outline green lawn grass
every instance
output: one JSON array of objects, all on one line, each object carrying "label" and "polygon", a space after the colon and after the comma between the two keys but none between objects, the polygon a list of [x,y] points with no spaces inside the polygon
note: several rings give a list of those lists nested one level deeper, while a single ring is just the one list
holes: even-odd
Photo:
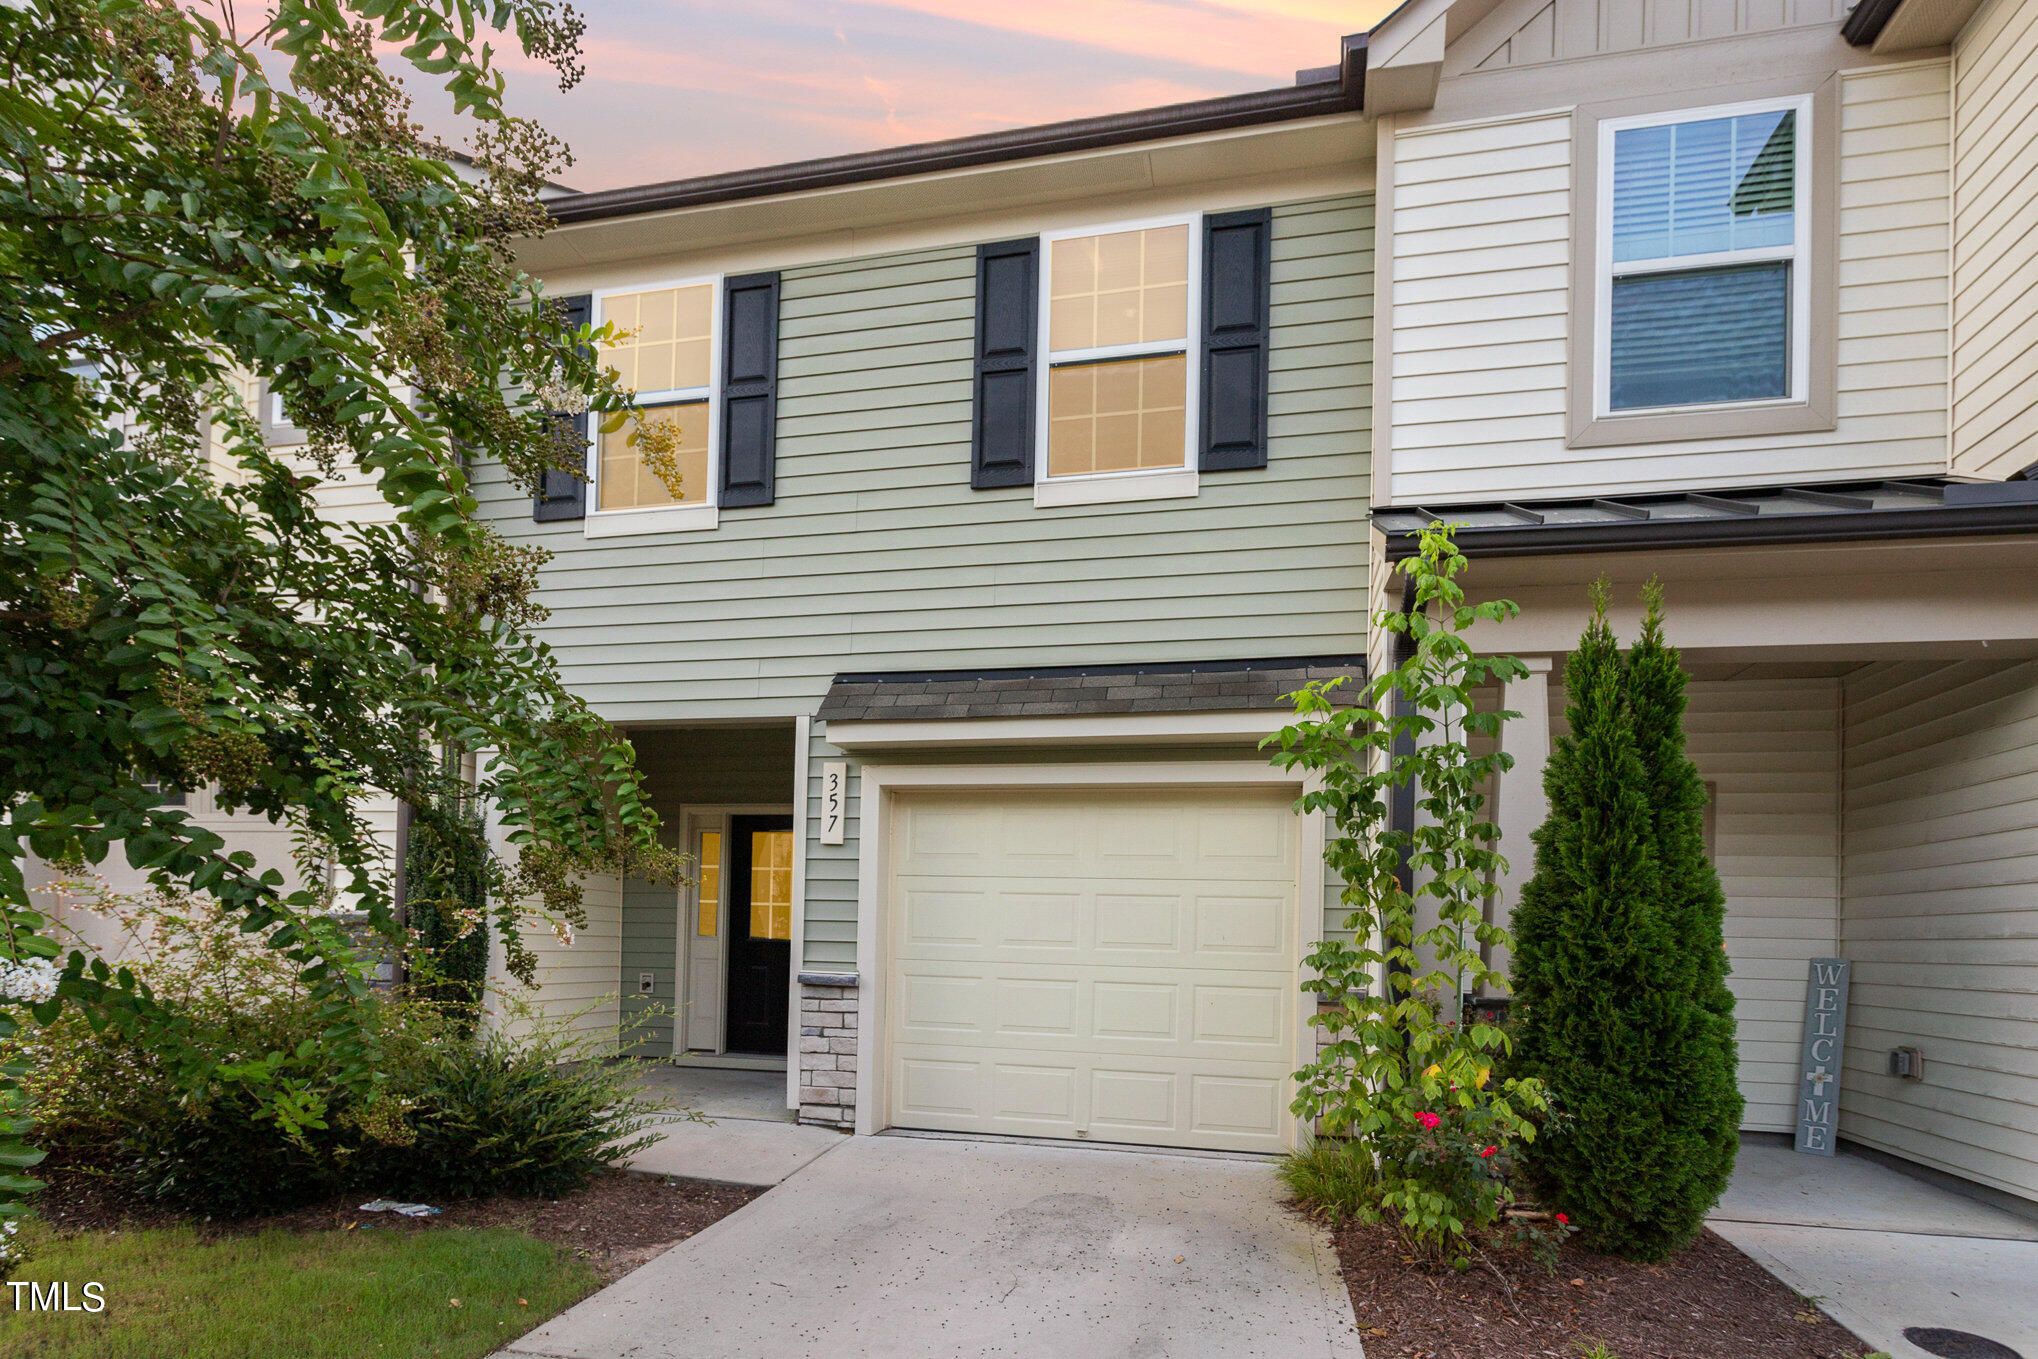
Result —
[{"label": "green lawn grass", "polygon": [[107,1308],[99,1314],[27,1312],[27,1290],[0,1289],[0,1357],[7,1359],[137,1359],[142,1356],[219,1359],[288,1354],[293,1359],[353,1359],[482,1356],[587,1294],[598,1283],[594,1271],[554,1246],[513,1230],[263,1232],[259,1235],[203,1239],[189,1227],[57,1237],[37,1233],[17,1280],[70,1281],[72,1301],[82,1303],[84,1282],[101,1283]]}]

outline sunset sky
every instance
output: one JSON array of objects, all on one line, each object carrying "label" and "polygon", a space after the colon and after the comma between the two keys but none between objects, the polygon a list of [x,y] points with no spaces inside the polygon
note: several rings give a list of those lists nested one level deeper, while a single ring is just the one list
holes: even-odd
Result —
[{"label": "sunset sky", "polygon": [[531,65],[511,65],[512,106],[567,139],[577,159],[565,182],[580,190],[602,189],[1286,85],[1298,68],[1333,64],[1341,35],[1365,30],[1393,6],[1390,0],[804,0],[583,0],[587,78],[567,95]]}]

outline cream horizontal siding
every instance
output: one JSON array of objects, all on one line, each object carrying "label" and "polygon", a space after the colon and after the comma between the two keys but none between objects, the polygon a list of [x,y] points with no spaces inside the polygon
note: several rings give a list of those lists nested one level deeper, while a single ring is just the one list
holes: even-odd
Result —
[{"label": "cream horizontal siding", "polygon": [[[1740,1086],[1745,1102],[1743,1128],[1786,1132],[1792,1127],[1808,959],[1835,953],[1840,881],[1840,688],[1832,679],[1752,678],[1691,683],[1686,723],[1689,756],[1713,792],[1713,857],[1727,901],[1725,932],[1736,1010]],[[1552,685],[1552,735],[1566,731],[1563,689]]]},{"label": "cream horizontal siding", "polygon": [[2038,216],[2038,8],[2018,0],[1990,0],[1966,26],[1955,45],[1953,60],[1953,273],[1952,454],[1955,473],[2002,480],[2038,460],[2038,233],[2031,229]]},{"label": "cream horizontal siding", "polygon": [[519,933],[537,960],[535,987],[526,987],[508,976],[504,968],[505,951],[500,940],[492,939],[486,1020],[488,1026],[514,1034],[528,1033],[540,1022],[563,1027],[592,1040],[614,1031],[619,1019],[619,981],[624,897],[622,882],[613,876],[595,875],[582,881],[584,923],[562,934],[531,910],[529,927]]},{"label": "cream horizontal siding", "polygon": [[[2038,661],[1971,663],[1892,662],[1866,667],[1846,680],[1844,954],[1853,961],[1846,1062],[1841,1091],[1841,1134],[1857,1141],[2024,1197],[2038,1199]],[[1885,1075],[1885,1053],[1897,1045],[1920,1047],[1926,1060],[1921,1082],[1900,1081]]]},{"label": "cream horizontal siding", "polygon": [[1948,250],[1947,158],[1949,77],[1944,61],[1850,71],[1841,77],[1836,429],[1828,432],[1571,449],[1567,444],[1570,291],[1590,281],[1572,278],[1572,117],[1568,111],[1399,131],[1393,138],[1392,404],[1389,437],[1393,500],[1405,504],[1924,474],[1945,471]]}]

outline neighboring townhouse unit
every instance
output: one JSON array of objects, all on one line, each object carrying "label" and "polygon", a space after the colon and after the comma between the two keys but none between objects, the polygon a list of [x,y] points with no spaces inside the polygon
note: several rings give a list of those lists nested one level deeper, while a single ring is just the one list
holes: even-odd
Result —
[{"label": "neighboring townhouse unit", "polygon": [[[341,463],[328,474],[308,455],[306,434],[291,422],[263,380],[248,375],[239,380],[239,396],[258,416],[266,443],[300,472],[320,479],[312,494],[322,514],[340,523],[388,523],[396,514],[361,468]],[[320,884],[300,870],[293,828],[255,813],[221,809],[213,787],[205,786],[172,794],[172,805],[183,807],[192,823],[219,835],[229,850],[250,852],[258,870],[281,874],[286,892]],[[69,935],[90,945],[111,961],[143,952],[145,942],[129,936],[106,917],[84,908],[68,895],[49,890],[55,874],[39,861],[32,870],[38,903]],[[117,849],[91,871],[112,894],[133,895],[149,890],[149,873],[131,866]],[[397,800],[386,794],[368,799],[360,808],[372,832],[391,855],[399,837]],[[208,472],[223,483],[239,475],[215,429],[208,446]]]},{"label": "neighboring townhouse unit", "polygon": [[[1475,590],[1520,601],[1524,615],[1483,642],[1525,656],[1532,673],[1505,693],[1515,770],[1499,779],[1495,814],[1514,866],[1500,909],[1517,899],[1544,806],[1540,776],[1564,712],[1562,659],[1584,625],[1588,582],[1611,579],[1619,630],[1633,639],[1643,583],[1659,577],[1691,672],[1691,751],[1714,796],[1709,835],[1726,891],[1748,1128],[1788,1132],[1838,1085],[1838,1137],[2025,1198],[2038,1198],[2038,479],[2038,149],[2038,7],[2027,0],[1677,4],[1656,0],[1411,0],[1369,36],[1368,109],[1377,115],[1378,221],[1373,410],[1375,606],[1399,604],[1386,566],[1409,551],[1408,531],[1437,517],[1463,522]],[[1802,1058],[1808,960],[1836,956],[1853,967],[1843,1056]],[[1890,1057],[1900,1047],[1923,1055],[1901,1076]]]},{"label": "neighboring townhouse unit", "polygon": [[1296,982],[1299,958],[1336,918],[1321,867],[1321,828],[1291,814],[1298,782],[1271,768],[1256,743],[1281,722],[1280,696],[1314,676],[1357,675],[1365,649],[1374,154],[1352,59],[1281,91],[566,200],[523,260],[574,314],[630,330],[607,354],[651,418],[679,425],[677,496],[620,434],[589,435],[588,480],[558,476],[536,502],[484,467],[478,491],[500,532],[556,554],[540,576],[546,638],[571,685],[631,738],[675,843],[701,860],[688,891],[597,879],[571,943],[534,931],[554,1013],[660,1010],[636,1052],[787,1070],[787,1098],[806,1120],[1256,1150],[1292,1144],[1289,1075],[1315,1041]]}]

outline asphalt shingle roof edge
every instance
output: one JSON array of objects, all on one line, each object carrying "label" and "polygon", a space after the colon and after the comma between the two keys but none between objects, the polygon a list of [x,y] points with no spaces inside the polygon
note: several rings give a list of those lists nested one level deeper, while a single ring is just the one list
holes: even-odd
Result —
[{"label": "asphalt shingle roof edge", "polygon": [[943,721],[982,718],[1055,717],[1129,713],[1280,710],[1282,697],[1313,680],[1343,679],[1343,691],[1353,694],[1364,677],[1364,658],[1357,655],[1258,661],[1225,661],[992,670],[837,675],[815,716],[821,721]]}]

